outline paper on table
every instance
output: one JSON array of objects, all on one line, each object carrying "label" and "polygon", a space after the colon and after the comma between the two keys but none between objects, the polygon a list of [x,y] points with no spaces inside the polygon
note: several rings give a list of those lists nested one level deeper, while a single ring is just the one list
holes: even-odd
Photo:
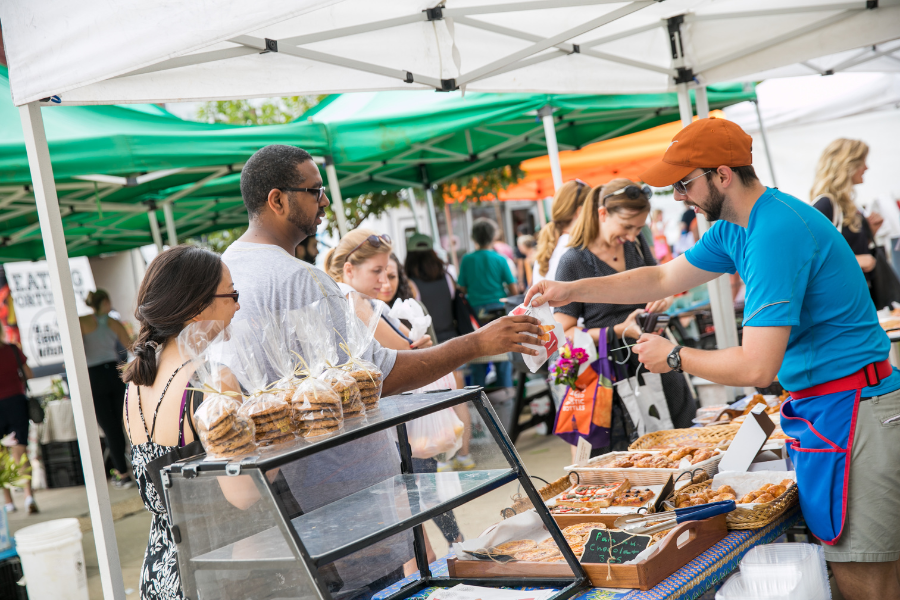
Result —
[{"label": "paper on table", "polygon": [[535,510],[529,510],[525,512],[504,520],[492,526],[483,532],[479,537],[467,540],[461,543],[452,543],[452,549],[456,557],[461,560],[475,560],[474,556],[468,553],[474,551],[485,550],[508,541],[529,539],[539,543],[550,536],[549,532],[545,527]]},{"label": "paper on table", "polygon": [[[717,473],[714,477],[711,486],[714,490],[723,485],[729,485],[734,489],[738,500],[749,492],[756,490],[765,483],[778,484],[785,479],[796,481],[796,472],[792,471],[769,471],[735,472],[723,472]],[[755,506],[751,503],[744,503],[737,506],[750,507]]]},{"label": "paper on table", "polygon": [[555,594],[555,590],[538,590],[520,591],[516,590],[482,587],[462,584],[449,588],[436,590],[429,595],[427,600],[547,600]]},{"label": "paper on table", "polygon": [[412,326],[409,336],[411,340],[416,341],[426,334],[432,322],[431,315],[425,315],[421,306],[413,299],[407,299],[405,300],[397,299],[389,312],[390,317],[408,321]]}]

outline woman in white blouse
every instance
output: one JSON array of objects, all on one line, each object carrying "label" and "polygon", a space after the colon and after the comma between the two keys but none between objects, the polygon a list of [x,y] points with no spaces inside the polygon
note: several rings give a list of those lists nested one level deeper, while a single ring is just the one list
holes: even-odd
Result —
[{"label": "woman in white blouse", "polygon": [[553,203],[551,216],[552,220],[540,229],[537,253],[533,269],[532,286],[545,279],[555,280],[557,267],[560,259],[568,248],[569,234],[581,210],[584,201],[592,187],[577,179],[566,183],[557,191]]}]

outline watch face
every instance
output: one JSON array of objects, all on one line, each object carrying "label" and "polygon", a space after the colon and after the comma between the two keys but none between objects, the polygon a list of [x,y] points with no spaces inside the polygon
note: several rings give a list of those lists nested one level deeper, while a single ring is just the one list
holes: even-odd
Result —
[{"label": "watch face", "polygon": [[670,354],[667,358],[667,363],[670,368],[674,369],[678,368],[680,362],[675,354]]}]

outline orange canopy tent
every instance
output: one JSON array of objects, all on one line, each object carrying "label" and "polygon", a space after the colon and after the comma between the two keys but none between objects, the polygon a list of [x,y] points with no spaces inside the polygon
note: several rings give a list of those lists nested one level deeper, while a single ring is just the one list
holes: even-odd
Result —
[{"label": "orange canopy tent", "polygon": [[[576,151],[559,152],[563,180],[580,179],[592,186],[601,185],[619,176],[637,181],[642,173],[662,157],[674,136],[682,129],[681,121],[677,121],[639,132],[595,143]],[[554,188],[548,156],[542,156],[522,162],[521,167],[526,176],[516,184],[499,193],[499,200],[540,200],[554,195]],[[710,116],[724,118],[723,111],[711,111]]]}]

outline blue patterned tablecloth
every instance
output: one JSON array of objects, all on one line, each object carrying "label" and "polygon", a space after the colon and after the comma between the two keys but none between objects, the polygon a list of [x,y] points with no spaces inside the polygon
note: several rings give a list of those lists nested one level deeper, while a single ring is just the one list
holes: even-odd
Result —
[{"label": "blue patterned tablecloth", "polygon": [[[759,529],[734,531],[649,591],[631,590],[626,592],[596,588],[588,590],[576,596],[575,600],[694,600],[716,584],[720,583],[737,568],[741,559],[752,547],[773,542],[801,519],[800,507],[795,507],[767,526]],[[415,574],[374,595],[374,600],[387,597],[419,576]],[[434,577],[448,577],[447,556],[431,564],[431,570]],[[411,596],[407,600],[424,600],[435,588],[429,588]],[[537,589],[524,587],[518,589]]]}]

